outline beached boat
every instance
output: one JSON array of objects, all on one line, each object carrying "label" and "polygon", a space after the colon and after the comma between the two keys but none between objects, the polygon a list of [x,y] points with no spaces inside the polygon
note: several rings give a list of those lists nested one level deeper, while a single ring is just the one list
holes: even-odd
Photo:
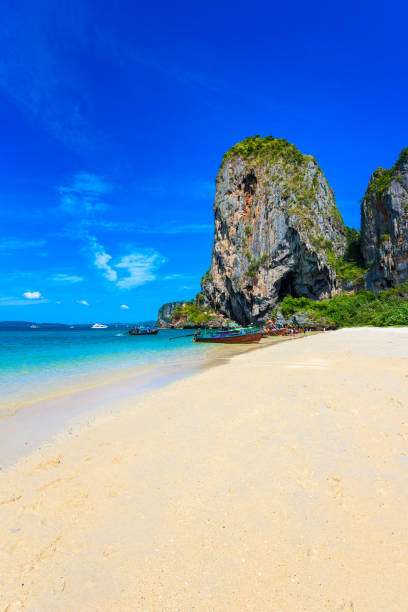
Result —
[{"label": "beached boat", "polygon": [[194,334],[193,338],[194,342],[215,343],[226,343],[230,344],[247,343],[256,343],[260,341],[260,339],[266,335],[264,329],[251,327],[247,328],[240,328],[238,327],[231,330],[224,330],[218,331],[214,330],[210,330],[203,332],[200,330]]},{"label": "beached boat", "polygon": [[270,336],[287,335],[291,333],[290,329],[288,324],[284,328],[280,328],[277,326],[275,321],[269,320],[265,328],[265,331],[266,335]]},{"label": "beached boat", "polygon": [[157,328],[136,327],[130,330],[129,329],[128,334],[135,336],[155,335],[158,334],[159,329]]},{"label": "beached boat", "polygon": [[292,325],[288,324],[284,327],[279,328],[275,321],[269,321],[265,327],[265,334],[268,336],[277,336],[292,335],[296,335],[306,331],[302,328],[299,328]]}]

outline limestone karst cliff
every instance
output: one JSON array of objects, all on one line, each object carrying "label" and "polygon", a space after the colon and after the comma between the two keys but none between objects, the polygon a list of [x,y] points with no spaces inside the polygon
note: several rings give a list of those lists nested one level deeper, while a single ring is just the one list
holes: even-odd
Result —
[{"label": "limestone karst cliff", "polygon": [[363,256],[366,264],[369,268],[366,279],[367,288],[376,292],[402,283],[408,279],[408,148],[402,151],[395,165],[390,169],[378,168],[371,177],[367,190],[362,202],[361,244]]},{"label": "limestone karst cliff", "polygon": [[[211,267],[201,281],[203,295],[177,309],[178,317],[169,311],[170,318],[162,325],[177,326],[221,326],[223,316],[244,324],[263,322],[286,296],[301,297],[319,300],[343,293],[354,293],[362,289],[370,289],[377,295],[383,289],[400,286],[408,280],[408,149],[404,149],[392,169],[378,168],[371,177],[361,208],[362,222],[361,233],[354,229],[345,227],[335,203],[333,192],[314,158],[301,152],[285,140],[255,136],[238,143],[225,154],[217,177],[214,207],[215,227]],[[400,312],[389,318],[372,319],[376,325],[405,320]]]},{"label": "limestone karst cliff", "polygon": [[286,294],[317,299],[331,297],[340,287],[336,277],[336,263],[344,254],[346,243],[343,221],[335,203],[333,192],[313,156],[304,155],[288,142],[271,137],[263,138],[258,136],[248,138],[234,146],[225,154],[216,179],[216,193],[214,205],[215,229],[211,268],[202,280],[203,293],[215,310],[243,324],[263,320]]}]

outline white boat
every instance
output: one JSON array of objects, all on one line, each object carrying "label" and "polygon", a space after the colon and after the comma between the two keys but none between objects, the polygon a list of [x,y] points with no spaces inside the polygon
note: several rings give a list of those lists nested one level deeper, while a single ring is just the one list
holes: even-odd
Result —
[{"label": "white boat", "polygon": [[33,324],[29,326],[31,327],[30,328],[34,329],[38,329],[40,327],[34,324]]},{"label": "white boat", "polygon": [[108,326],[103,324],[95,323],[96,324],[92,325],[91,329],[104,329],[108,328]]}]

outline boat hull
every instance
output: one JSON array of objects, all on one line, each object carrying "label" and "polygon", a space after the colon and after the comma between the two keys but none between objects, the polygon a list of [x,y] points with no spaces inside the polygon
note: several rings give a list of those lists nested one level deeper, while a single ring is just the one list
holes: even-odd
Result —
[{"label": "boat hull", "polygon": [[158,330],[154,330],[146,332],[137,332],[133,330],[129,330],[128,334],[135,336],[139,336],[154,335],[158,334]]},{"label": "boat hull", "polygon": [[265,336],[265,332],[259,332],[252,334],[245,334],[232,336],[206,337],[198,335],[194,336],[194,342],[211,343],[229,343],[227,344],[255,343],[259,342],[261,338]]}]

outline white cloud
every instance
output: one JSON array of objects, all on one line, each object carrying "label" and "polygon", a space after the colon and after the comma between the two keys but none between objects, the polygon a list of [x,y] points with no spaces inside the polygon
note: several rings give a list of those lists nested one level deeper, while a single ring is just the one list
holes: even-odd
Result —
[{"label": "white cloud", "polygon": [[[145,249],[141,251],[134,251],[118,259],[113,257],[98,240],[95,236],[90,234],[86,229],[77,228],[76,231],[72,231],[70,236],[82,241],[85,245],[85,249],[91,257],[93,265],[102,273],[103,277],[112,282],[116,283],[117,287],[121,289],[130,289],[156,279],[155,270],[167,260],[153,249]],[[122,249],[133,251],[133,245],[126,245],[122,244]]]},{"label": "white cloud", "polygon": [[128,310],[129,308],[130,307],[124,304],[120,306],[121,309],[125,309]]},{"label": "white cloud", "polygon": [[[157,268],[165,262],[165,258],[152,249],[139,252],[134,252],[124,256],[115,264],[111,263],[113,258],[98,241],[96,237],[84,232],[81,237],[88,242],[89,248],[92,255],[94,265],[100,270],[105,278],[110,281],[115,283],[121,289],[130,289],[144,284],[157,278],[154,273]],[[127,272],[127,276],[119,276],[117,268],[120,274],[123,270]]]},{"label": "white cloud", "polygon": [[89,306],[89,303],[85,300],[77,300],[77,303],[85,306]]},{"label": "white cloud", "polygon": [[86,172],[80,172],[75,175],[71,184],[57,187],[60,197],[60,208],[66,212],[73,214],[78,214],[82,215],[106,209],[108,205],[100,200],[102,196],[113,188],[100,177],[94,174]]},{"label": "white cloud", "polygon": [[115,267],[128,272],[128,276],[122,278],[117,282],[117,286],[122,289],[129,289],[146,284],[147,282],[155,280],[156,277],[154,273],[158,266],[159,266],[165,262],[165,258],[155,251],[151,251],[149,252],[139,252],[124,256]]},{"label": "white cloud", "polygon": [[96,238],[92,236],[88,236],[90,248],[92,253],[94,265],[100,270],[101,270],[104,277],[108,280],[113,282],[117,280],[117,272],[111,267],[109,263],[113,257],[106,252],[103,246],[99,244]]},{"label": "white cloud", "polygon": [[79,276],[60,273],[61,274],[57,274],[51,279],[59,282],[74,283],[80,282],[84,280],[83,278]]},{"label": "white cloud", "polygon": [[102,270],[104,277],[111,281],[117,281],[117,272],[111,268],[108,262],[112,259],[112,256],[105,252],[101,246],[101,250],[95,253],[95,257],[94,262],[97,268]]},{"label": "white cloud", "polygon": [[30,300],[35,300],[40,299],[43,297],[40,292],[36,291],[32,292],[24,292],[23,295],[26,298]]},{"label": "white cloud", "polygon": [[96,237],[91,234],[86,230],[73,227],[68,235],[72,238],[82,241],[85,245],[85,249],[91,257],[93,265],[97,268],[102,271],[103,276],[108,280],[113,282],[117,280],[117,273],[109,263],[112,259],[112,257],[98,241]]}]

